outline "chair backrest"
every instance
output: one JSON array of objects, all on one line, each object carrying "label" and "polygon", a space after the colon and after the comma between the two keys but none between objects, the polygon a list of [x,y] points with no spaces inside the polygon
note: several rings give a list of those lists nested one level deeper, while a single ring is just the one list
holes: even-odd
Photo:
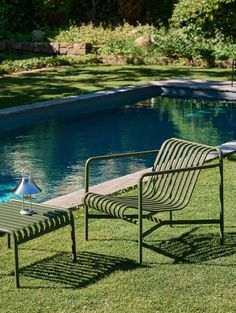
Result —
[{"label": "chair backrest", "polygon": [[[176,209],[182,209],[188,204],[201,170],[191,170],[193,171],[178,172],[151,177],[148,181],[145,187],[144,196],[148,198],[163,204],[163,208],[171,206]],[[171,138],[163,143],[155,161],[152,170],[156,172],[168,170],[175,170],[197,166],[201,166],[206,160],[208,154],[213,151],[216,152],[216,148],[200,144],[174,138]]]}]

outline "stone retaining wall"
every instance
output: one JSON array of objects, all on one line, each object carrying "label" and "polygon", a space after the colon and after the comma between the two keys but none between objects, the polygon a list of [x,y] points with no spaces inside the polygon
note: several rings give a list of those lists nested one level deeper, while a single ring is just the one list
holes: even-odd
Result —
[{"label": "stone retaining wall", "polygon": [[[89,43],[75,43],[65,42],[59,43],[37,42],[13,42],[5,40],[1,40],[0,43],[0,51],[12,51],[23,52],[28,53],[33,52],[41,54],[52,55],[60,54],[61,55],[69,55],[82,56],[95,51],[98,49],[98,46],[93,46]],[[207,67],[232,68],[232,60],[207,62],[207,61],[202,59],[198,59],[190,60],[186,58],[157,57],[151,59],[149,63],[154,63],[158,65],[174,65]],[[137,56],[126,57],[128,56],[101,55],[99,56],[101,63],[114,65],[121,64],[143,64],[144,58]],[[149,58],[145,58],[147,62]]]},{"label": "stone retaining wall", "polygon": [[186,58],[180,58],[162,57],[150,58],[150,60],[147,59],[149,58],[144,58],[136,56],[127,57],[127,56],[102,55],[101,55],[100,58],[101,62],[105,64],[114,65],[120,64],[121,65],[130,64],[134,64],[139,65],[145,63],[142,61],[146,60],[146,64],[154,64],[162,66],[169,66],[173,65],[178,66],[195,66],[207,68],[207,67],[230,68],[232,67],[232,60],[219,61],[215,60],[208,62],[207,60],[201,59],[195,59],[191,60]]},{"label": "stone retaining wall", "polygon": [[91,44],[87,43],[67,43],[69,42],[62,43],[58,43],[36,42],[18,42],[4,41],[0,41],[0,50],[4,51],[10,51],[29,52],[27,53],[34,52],[43,54],[54,55],[52,54],[71,55],[84,55],[90,52],[92,47]]}]

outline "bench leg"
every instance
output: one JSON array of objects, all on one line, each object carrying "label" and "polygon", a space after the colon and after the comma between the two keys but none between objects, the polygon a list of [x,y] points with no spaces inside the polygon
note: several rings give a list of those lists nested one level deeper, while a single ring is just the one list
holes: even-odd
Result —
[{"label": "bench leg", "polygon": [[219,171],[220,177],[219,187],[220,187],[219,193],[220,199],[220,238],[221,244],[224,244],[224,189],[223,172],[223,163],[222,159],[221,159]]},{"label": "bench leg", "polygon": [[172,220],[173,222],[173,212],[171,211],[169,212],[170,218],[170,227],[173,227]]},{"label": "bench leg", "polygon": [[7,234],[7,246],[9,250],[11,247],[11,239],[10,234]]},{"label": "bench leg", "polygon": [[88,206],[86,205],[84,205],[84,221],[85,237],[86,242],[88,239]]},{"label": "bench leg", "polygon": [[140,206],[139,210],[138,225],[138,260],[140,265],[142,265],[143,261],[143,246],[142,248],[143,242],[143,217],[141,205]]},{"label": "bench leg", "polygon": [[76,248],[75,233],[74,218],[72,214],[71,215],[71,232],[72,248],[72,258],[73,262],[76,262]]},{"label": "bench leg", "polygon": [[18,252],[18,248],[17,239],[15,235],[14,236],[14,248],[15,264],[15,276],[16,288],[19,288],[20,287],[19,280],[19,267]]}]

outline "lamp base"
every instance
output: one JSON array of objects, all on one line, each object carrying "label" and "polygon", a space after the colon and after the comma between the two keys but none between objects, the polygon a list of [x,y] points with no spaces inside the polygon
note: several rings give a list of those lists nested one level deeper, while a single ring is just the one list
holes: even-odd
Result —
[{"label": "lamp base", "polygon": [[30,209],[22,209],[20,212],[20,214],[25,215],[32,215],[33,213],[34,212]]}]

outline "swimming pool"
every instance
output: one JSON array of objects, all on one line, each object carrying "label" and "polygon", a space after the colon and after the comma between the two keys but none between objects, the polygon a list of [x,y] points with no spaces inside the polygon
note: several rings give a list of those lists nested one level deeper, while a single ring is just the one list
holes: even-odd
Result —
[{"label": "swimming pool", "polygon": [[[164,140],[172,136],[214,145],[235,139],[236,135],[236,103],[221,101],[212,101],[189,99],[174,99],[162,97],[157,97],[131,104],[124,102],[122,106],[90,114],[57,119],[51,118],[49,121],[1,132],[0,147],[1,162],[0,167],[0,202],[17,197],[11,192],[19,180],[23,169],[31,168],[36,182],[44,191],[36,197],[35,201],[42,201],[83,188],[84,178],[84,162],[89,156],[158,148]],[[93,170],[92,184],[94,184],[136,171],[151,165],[153,160],[149,158],[136,158],[129,160],[101,162]]]}]

